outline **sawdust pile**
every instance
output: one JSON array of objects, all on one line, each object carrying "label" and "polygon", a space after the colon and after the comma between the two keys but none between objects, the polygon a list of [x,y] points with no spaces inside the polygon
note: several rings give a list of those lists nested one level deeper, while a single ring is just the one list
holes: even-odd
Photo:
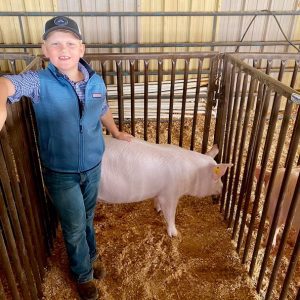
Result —
[{"label": "sawdust pile", "polygon": [[[200,199],[185,196],[179,202],[177,210],[176,224],[179,231],[179,236],[171,239],[167,234],[165,222],[162,215],[154,211],[152,200],[131,204],[121,204],[115,205],[99,203],[96,210],[95,227],[97,238],[97,242],[107,269],[107,277],[102,281],[98,281],[97,285],[104,299],[229,299],[258,299],[253,284],[241,264],[232,244],[221,214],[218,210],[218,206],[213,204],[210,198]],[[44,285],[44,299],[78,299],[74,283],[70,279],[66,254],[60,231],[49,266]]]},{"label": "sawdust pile", "polygon": [[[140,203],[114,205],[110,204],[98,203],[95,220],[95,227],[98,245],[107,268],[107,277],[97,285],[104,299],[260,299],[255,290],[253,283],[240,263],[239,258],[230,240],[230,236],[219,210],[219,206],[213,204],[211,198],[200,199],[186,196],[180,200],[177,210],[176,223],[180,236],[171,239],[167,234],[165,222],[163,216],[155,211],[151,199]],[[67,258],[60,230],[59,234],[43,286],[45,299],[77,299],[76,287],[69,274]],[[178,121],[173,127],[172,134],[173,138],[172,143],[178,143],[180,125]],[[160,123],[161,142],[167,142],[167,123]],[[155,123],[148,127],[149,141],[155,141]],[[143,137],[143,122],[136,124],[136,136]],[[199,117],[196,136],[201,134],[204,118]],[[189,135],[185,134],[182,139],[185,147],[189,148],[191,140]],[[187,120],[185,124],[185,130],[190,130],[192,124]],[[195,144],[196,151],[202,148],[198,138]],[[125,130],[129,132],[129,123]],[[214,123],[210,129],[214,131]]]}]

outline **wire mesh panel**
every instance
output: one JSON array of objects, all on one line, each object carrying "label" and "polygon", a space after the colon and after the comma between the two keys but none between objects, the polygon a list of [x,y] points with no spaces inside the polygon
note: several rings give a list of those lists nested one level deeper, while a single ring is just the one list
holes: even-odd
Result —
[{"label": "wire mesh panel", "polygon": [[[294,87],[297,82],[299,55],[295,55],[289,85],[285,85],[265,74],[272,72],[271,65],[271,55],[266,62],[264,73],[250,66],[233,55],[225,55],[224,62],[224,75],[221,85],[221,96],[218,110],[216,134],[216,139],[222,146],[221,160],[235,164],[227,176],[221,201],[221,210],[228,223],[228,227],[232,229],[232,238],[236,243],[237,251],[242,255],[242,262],[249,267],[249,274],[257,281],[257,291],[262,293],[266,299],[285,298],[290,282],[290,294],[295,295],[297,291],[297,277],[300,271],[296,264],[299,248],[299,221],[300,216],[299,181],[299,140],[300,132],[299,95],[289,86]],[[280,81],[284,76],[284,61],[281,61],[277,76]]]}]

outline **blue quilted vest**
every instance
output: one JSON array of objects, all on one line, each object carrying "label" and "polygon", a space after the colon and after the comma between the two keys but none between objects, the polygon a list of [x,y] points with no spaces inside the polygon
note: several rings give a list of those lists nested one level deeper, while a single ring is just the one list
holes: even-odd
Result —
[{"label": "blue quilted vest", "polygon": [[88,65],[84,60],[79,61],[84,65],[89,72],[90,78],[87,84],[85,92],[85,103],[84,107],[80,107],[80,102],[74,89],[71,85],[57,70],[54,66],[50,63],[47,69],[39,71],[40,85],[40,99],[37,103],[33,103],[35,113],[39,132],[39,146],[41,159],[43,166],[55,171],[62,172],[80,172],[88,170],[94,167],[101,161],[104,150],[104,143],[100,118],[101,111],[106,97],[106,89],[102,77],[96,74]]}]

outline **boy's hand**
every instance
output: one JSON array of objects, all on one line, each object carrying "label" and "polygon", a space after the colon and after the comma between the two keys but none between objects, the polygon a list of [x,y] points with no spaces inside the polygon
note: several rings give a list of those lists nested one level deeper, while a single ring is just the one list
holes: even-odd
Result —
[{"label": "boy's hand", "polygon": [[115,138],[120,140],[124,140],[130,142],[133,137],[133,136],[125,132],[123,132],[119,131],[118,133],[113,136]]},{"label": "boy's hand", "polygon": [[1,130],[4,124],[7,117],[7,107],[6,109],[7,98],[15,93],[15,88],[11,81],[3,77],[1,77],[0,80],[0,130]]}]

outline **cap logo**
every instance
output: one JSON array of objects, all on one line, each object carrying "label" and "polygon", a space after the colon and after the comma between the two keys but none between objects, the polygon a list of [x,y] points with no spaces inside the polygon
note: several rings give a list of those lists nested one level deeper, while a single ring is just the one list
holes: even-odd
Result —
[{"label": "cap logo", "polygon": [[68,20],[62,17],[59,17],[54,20],[54,24],[58,26],[66,26],[68,24]]}]

